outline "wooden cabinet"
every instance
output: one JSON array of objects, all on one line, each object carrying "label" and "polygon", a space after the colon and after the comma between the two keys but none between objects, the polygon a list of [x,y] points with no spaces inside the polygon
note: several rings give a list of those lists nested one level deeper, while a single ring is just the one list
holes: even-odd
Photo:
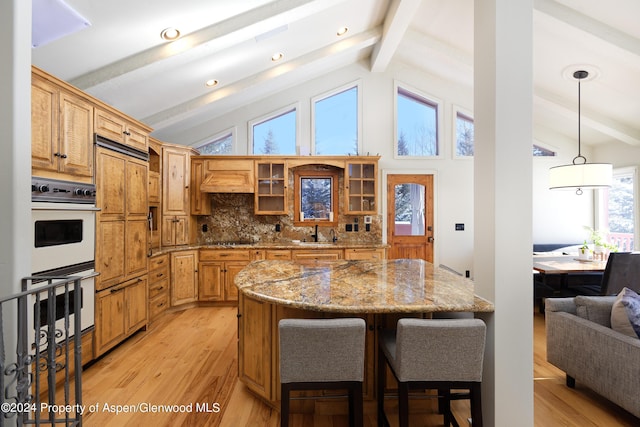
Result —
[{"label": "wooden cabinet", "polygon": [[344,210],[346,214],[376,214],[378,209],[377,204],[377,162],[355,162],[347,161],[345,165],[345,199],[346,205]]},{"label": "wooden cabinet", "polygon": [[147,279],[146,275],[96,293],[95,303],[95,343],[94,352],[97,357],[116,345],[139,329],[146,326],[148,317],[147,308],[148,291],[147,286]]},{"label": "wooden cabinet", "polygon": [[171,254],[171,306],[175,306],[183,304],[197,301],[198,297],[198,250],[176,251]]},{"label": "wooden cabinet", "polygon": [[199,301],[217,301],[234,302],[238,300],[238,291],[234,281],[236,275],[250,262],[254,259],[253,251],[240,249],[236,250],[217,250],[200,250],[199,275],[199,291],[198,295]]},{"label": "wooden cabinet", "polygon": [[124,118],[118,115],[108,111],[97,108],[95,110],[95,133],[111,140],[131,147],[135,149],[146,153],[148,148],[149,131],[129,122]]},{"label": "wooden cabinet", "polygon": [[266,250],[264,259],[269,260],[290,260],[292,259],[292,255],[291,250],[286,249],[288,250]]},{"label": "wooden cabinet", "polygon": [[149,321],[153,321],[166,311],[169,306],[170,284],[170,265],[169,254],[161,254],[149,258],[148,288],[149,294],[148,302],[149,306]]},{"label": "wooden cabinet", "polygon": [[253,193],[255,189],[254,168],[254,160],[251,159],[222,156],[222,158],[209,158],[203,161],[203,168],[200,172],[200,184],[196,190],[211,193]]},{"label": "wooden cabinet", "polygon": [[211,214],[211,206],[209,194],[208,192],[202,192],[201,187],[202,183],[206,176],[206,165],[207,161],[202,159],[192,158],[191,161],[191,178],[190,187],[191,191],[190,198],[191,205],[190,210],[191,215],[207,215]]},{"label": "wooden cabinet", "polygon": [[344,259],[351,260],[370,260],[372,259],[377,260],[381,260],[386,258],[385,253],[385,249],[353,248],[346,248],[344,251]]},{"label": "wooden cabinet", "polygon": [[274,386],[272,382],[272,373],[276,373],[276,369],[272,369],[272,345],[273,329],[278,327],[273,325],[272,315],[273,305],[241,295],[239,300],[238,313],[238,377],[253,392],[267,400],[271,400],[274,392]]},{"label": "wooden cabinet", "polygon": [[286,191],[288,180],[286,162],[256,161],[255,166],[256,177],[255,200],[255,205],[254,210],[256,215],[269,215],[286,214],[288,205]]},{"label": "wooden cabinet", "polygon": [[66,90],[43,74],[32,72],[32,172],[33,176],[39,176],[84,182],[91,182],[94,170],[93,157],[93,135],[94,129],[93,114],[94,108],[92,103],[80,94]]},{"label": "wooden cabinet", "polygon": [[162,146],[162,222],[161,242],[163,246],[183,245],[190,243],[190,206],[189,201],[190,165],[190,149],[172,146]]},{"label": "wooden cabinet", "polygon": [[100,290],[147,273],[148,232],[147,209],[147,162],[101,147],[96,150],[97,175],[96,180],[96,206],[101,209],[96,215],[96,270],[101,273],[96,279],[96,289]]}]

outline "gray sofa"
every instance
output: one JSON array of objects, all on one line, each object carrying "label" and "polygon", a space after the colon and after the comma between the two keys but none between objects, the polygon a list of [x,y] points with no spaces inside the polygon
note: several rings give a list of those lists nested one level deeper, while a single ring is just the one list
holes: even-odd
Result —
[{"label": "gray sofa", "polygon": [[574,387],[577,381],[640,418],[640,339],[630,337],[612,330],[610,321],[611,311],[615,296],[578,296],[574,298],[550,298],[546,300],[546,310],[547,360],[567,374],[567,386]]}]

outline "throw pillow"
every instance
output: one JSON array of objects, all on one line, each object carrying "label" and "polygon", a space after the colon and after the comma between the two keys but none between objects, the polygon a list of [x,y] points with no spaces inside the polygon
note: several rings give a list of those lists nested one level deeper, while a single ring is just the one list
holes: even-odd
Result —
[{"label": "throw pillow", "polygon": [[612,329],[623,334],[636,338],[640,338],[640,297],[637,293],[630,289],[625,287],[618,295],[612,307],[611,316],[611,321]]}]

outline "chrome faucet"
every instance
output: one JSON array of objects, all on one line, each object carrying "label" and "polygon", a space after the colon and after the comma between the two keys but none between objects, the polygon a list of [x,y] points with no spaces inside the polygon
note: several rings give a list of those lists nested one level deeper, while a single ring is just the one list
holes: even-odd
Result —
[{"label": "chrome faucet", "polygon": [[332,237],[332,242],[334,243],[338,240],[335,234],[335,230],[333,229],[330,230],[330,234]]},{"label": "chrome faucet", "polygon": [[318,242],[318,226],[316,223],[315,228],[315,234],[312,234],[311,237],[314,238],[314,242]]}]

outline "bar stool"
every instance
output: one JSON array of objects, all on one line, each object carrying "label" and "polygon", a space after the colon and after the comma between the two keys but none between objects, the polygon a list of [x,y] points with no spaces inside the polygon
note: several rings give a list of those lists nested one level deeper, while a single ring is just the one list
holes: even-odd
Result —
[{"label": "bar stool", "polygon": [[444,416],[444,425],[459,426],[450,409],[450,401],[464,396],[451,394],[450,389],[468,389],[469,393],[465,397],[471,400],[471,414],[473,427],[482,427],[481,385],[486,329],[484,322],[479,319],[399,319],[396,331],[381,331],[379,337],[378,368],[378,426],[389,426],[388,420],[384,411],[385,369],[387,362],[398,383],[399,427],[408,427],[409,410],[408,397],[409,390],[438,389],[439,410]]},{"label": "bar stool", "polygon": [[287,427],[289,416],[290,390],[299,390],[347,389],[349,396],[349,426],[363,426],[363,403],[362,386],[364,374],[364,357],[366,324],[364,320],[359,318],[342,318],[340,319],[282,319],[279,323],[281,401],[281,426]]}]

